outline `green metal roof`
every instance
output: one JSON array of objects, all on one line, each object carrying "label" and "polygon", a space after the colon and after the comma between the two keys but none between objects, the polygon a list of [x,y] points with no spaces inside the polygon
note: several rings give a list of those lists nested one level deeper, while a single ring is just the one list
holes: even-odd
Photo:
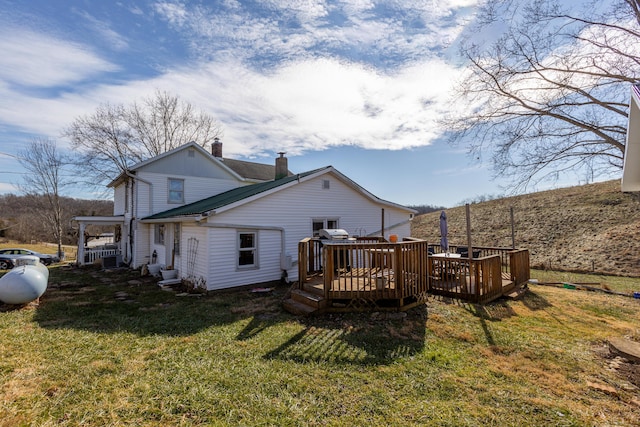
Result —
[{"label": "green metal roof", "polygon": [[143,220],[162,219],[201,214],[245,199],[270,190],[313,174],[327,168],[326,167],[286,177],[276,180],[239,187],[196,202],[178,207],[143,218]]}]

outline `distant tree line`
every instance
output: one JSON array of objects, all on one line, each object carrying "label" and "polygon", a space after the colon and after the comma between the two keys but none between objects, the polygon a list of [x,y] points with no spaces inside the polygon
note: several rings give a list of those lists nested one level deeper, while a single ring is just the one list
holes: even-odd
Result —
[{"label": "distant tree line", "polygon": [[[42,206],[44,196],[30,195],[21,196],[10,194],[0,196],[0,239],[13,240],[26,243],[33,241],[42,242],[56,242],[56,236],[50,225],[44,220],[39,211],[39,207]],[[77,244],[77,225],[70,220],[75,216],[85,216],[104,215],[108,216],[113,214],[113,202],[106,200],[89,200],[61,197],[62,213],[61,211],[62,237],[63,244]]]}]

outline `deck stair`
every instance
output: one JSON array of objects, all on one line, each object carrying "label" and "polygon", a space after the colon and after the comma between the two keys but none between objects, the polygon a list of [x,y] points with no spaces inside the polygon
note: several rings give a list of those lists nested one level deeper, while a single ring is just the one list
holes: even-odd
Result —
[{"label": "deck stair", "polygon": [[291,290],[291,297],[284,301],[284,308],[292,314],[301,315],[309,315],[313,313],[320,312],[326,307],[326,301],[324,297],[315,293],[304,290],[296,289]]},{"label": "deck stair", "polygon": [[517,300],[521,298],[528,291],[528,287],[526,283],[520,285],[515,287],[509,292],[504,294],[504,298],[505,297],[512,300]]}]

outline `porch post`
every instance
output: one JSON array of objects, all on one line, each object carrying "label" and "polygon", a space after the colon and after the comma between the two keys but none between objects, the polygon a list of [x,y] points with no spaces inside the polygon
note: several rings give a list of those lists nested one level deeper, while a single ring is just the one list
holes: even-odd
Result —
[{"label": "porch post", "polygon": [[84,222],[80,221],[79,224],[78,248],[77,251],[77,264],[80,266],[84,265],[84,249],[85,243],[84,239],[85,239],[84,235],[86,226]]}]

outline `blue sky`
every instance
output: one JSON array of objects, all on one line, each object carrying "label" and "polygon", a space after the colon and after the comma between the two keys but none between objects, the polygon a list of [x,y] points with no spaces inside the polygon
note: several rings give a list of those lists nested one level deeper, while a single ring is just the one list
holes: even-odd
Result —
[{"label": "blue sky", "polygon": [[473,163],[462,148],[448,146],[437,120],[451,109],[451,84],[463,72],[455,56],[455,42],[473,19],[479,0],[360,0],[338,1],[291,0],[241,1],[180,1],[0,0],[0,193],[17,192],[13,185],[20,180],[21,169],[12,156],[34,137],[54,138],[63,151],[69,144],[59,135],[76,117],[92,113],[103,102],[127,104],[153,94],[156,89],[169,91],[215,117],[223,125],[223,156],[271,163],[280,151],[287,152],[290,170],[298,173],[331,164],[377,196],[399,203],[453,206],[475,196],[502,193],[500,180],[491,181],[489,163]]}]

